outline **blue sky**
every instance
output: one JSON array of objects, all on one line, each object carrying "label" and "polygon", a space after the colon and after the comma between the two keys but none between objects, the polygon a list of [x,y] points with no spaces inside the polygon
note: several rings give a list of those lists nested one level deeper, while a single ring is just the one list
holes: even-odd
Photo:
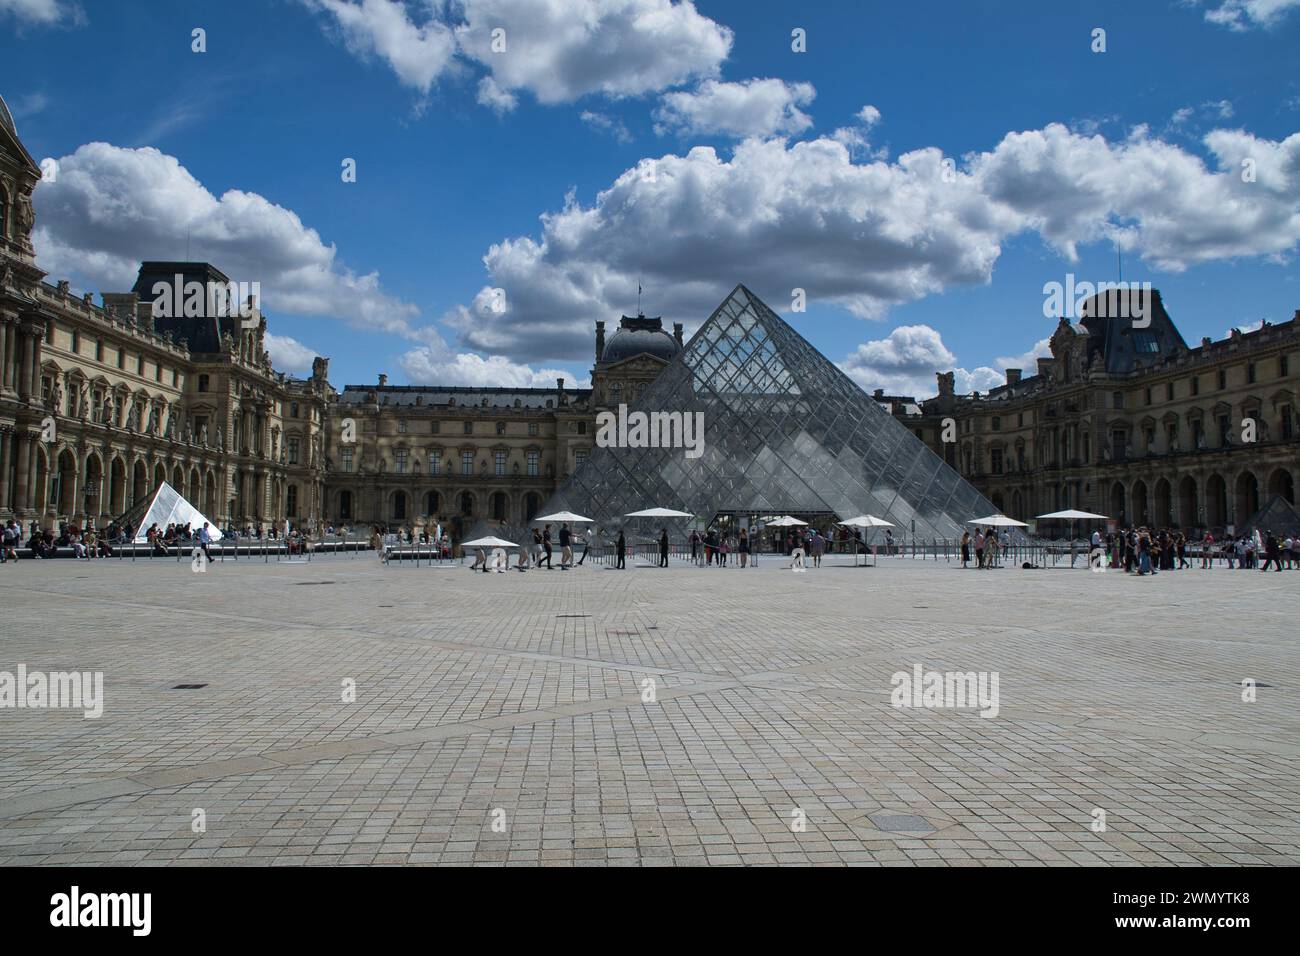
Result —
[{"label": "blue sky", "polygon": [[[1294,258],[1300,235],[1300,76],[1295,69],[1300,0],[1157,0],[1074,3],[915,0],[906,4],[584,0],[267,0],[263,2],[0,0],[0,89],[33,156],[58,161],[58,177],[36,191],[38,263],[93,292],[127,289],[140,259],[207,258],[237,279],[260,282],[278,366],[300,371],[324,353],[335,385],[375,381],[521,385],[587,378],[594,320],[634,311],[639,280],[646,312],[695,327],[737,281],[749,285],[864,386],[932,394],[934,370],[959,369],[958,389],[987,388],[1010,362],[1028,366],[1055,324],[1042,313],[1044,282],[1116,279],[1116,241],[1124,245],[1124,279],[1152,281],[1190,344],[1263,319],[1285,321],[1300,305]],[[792,288],[806,289],[808,311],[791,313]],[[357,160],[357,182],[340,181],[345,157]],[[206,53],[192,52],[193,28],[206,30]],[[806,31],[806,53],[791,50],[793,29]],[[1241,161],[1257,166],[1255,182],[1242,182]],[[1105,29],[1105,52],[1093,52],[1095,27]],[[942,157],[953,160],[954,183],[942,179]]]}]

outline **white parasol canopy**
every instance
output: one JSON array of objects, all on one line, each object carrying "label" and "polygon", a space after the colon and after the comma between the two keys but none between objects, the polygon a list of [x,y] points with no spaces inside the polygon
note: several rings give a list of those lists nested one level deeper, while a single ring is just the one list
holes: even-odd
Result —
[{"label": "white parasol canopy", "polygon": [[988,516],[974,519],[969,519],[966,523],[970,524],[996,526],[997,527],[1027,527],[1026,523],[1012,519],[1004,515],[998,514]]},{"label": "white parasol canopy", "polygon": [[545,522],[561,522],[580,523],[584,522],[589,523],[594,521],[594,519],[579,515],[572,512],[564,511],[552,514],[535,517],[532,522],[534,524]]},{"label": "white parasol canopy", "polygon": [[677,518],[694,517],[696,516],[692,513],[666,508],[656,507],[625,514],[625,517],[650,517]]},{"label": "white parasol canopy", "polygon": [[482,547],[503,548],[512,548],[520,546],[515,543],[493,536],[484,537],[461,543],[462,548]]},{"label": "white parasol canopy", "polygon": [[787,515],[765,523],[770,527],[779,527],[802,526],[806,526],[808,523],[798,519]]},{"label": "white parasol canopy", "polygon": [[1075,509],[1069,509],[1061,511],[1036,516],[1041,519],[1088,520],[1107,520],[1109,516],[1091,513]]},{"label": "white parasol canopy", "polygon": [[887,521],[867,514],[863,514],[837,523],[843,526],[864,528],[869,527],[882,527],[886,526],[893,527],[893,523]]}]

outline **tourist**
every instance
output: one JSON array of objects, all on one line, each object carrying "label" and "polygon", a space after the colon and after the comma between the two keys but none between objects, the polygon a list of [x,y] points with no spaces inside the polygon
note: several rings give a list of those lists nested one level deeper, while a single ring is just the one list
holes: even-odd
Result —
[{"label": "tourist", "polygon": [[977,569],[984,569],[985,565],[985,547],[986,543],[983,531],[978,526],[973,541],[976,557],[977,565]]},{"label": "tourist", "polygon": [[1288,569],[1300,568],[1300,554],[1297,554],[1297,546],[1296,539],[1293,535],[1288,535],[1284,542],[1282,555]]},{"label": "tourist", "polygon": [[520,547],[518,553],[518,558],[516,566],[516,569],[522,573],[526,573],[528,564],[529,562],[527,550],[526,548]]},{"label": "tourist", "polygon": [[699,534],[696,530],[692,530],[689,538],[691,561],[694,564],[698,564]]},{"label": "tourist", "polygon": [[960,554],[962,569],[968,568],[970,557],[970,550],[971,538],[968,530],[964,530],[960,542]]},{"label": "tourist", "polygon": [[813,559],[813,564],[814,568],[820,568],[821,564],[821,560],[825,551],[826,541],[819,531],[813,530],[811,540],[811,552]]},{"label": "tourist", "polygon": [[616,569],[625,569],[625,557],[626,545],[624,533],[622,529],[620,529],[617,540],[616,547],[617,562]]},{"label": "tourist", "polygon": [[552,537],[550,529],[550,523],[544,525],[542,536],[542,547],[547,569],[552,571],[552,556],[553,552],[552,547]]},{"label": "tourist", "polygon": [[199,532],[198,539],[202,552],[208,564],[213,562],[209,550],[212,539],[208,522],[204,522],[202,527]]},{"label": "tourist", "polygon": [[999,545],[996,529],[991,527],[985,534],[985,563],[986,567],[991,568],[997,567],[997,561]]},{"label": "tourist", "polygon": [[0,564],[10,559],[18,561],[17,547],[21,539],[21,528],[15,520],[10,519],[0,532]]},{"label": "tourist", "polygon": [[506,573],[509,566],[508,558],[505,549],[499,547],[494,549],[492,556],[493,560],[493,567],[497,573]]},{"label": "tourist", "polygon": [[740,565],[742,569],[748,566],[748,559],[750,552],[750,542],[746,528],[741,528],[739,535],[739,545],[738,545]]},{"label": "tourist", "polygon": [[659,550],[660,556],[659,567],[668,567],[669,545],[669,537],[666,528],[661,528],[661,533],[659,541]]},{"label": "tourist", "polygon": [[563,522],[559,534],[559,541],[561,548],[561,563],[560,567],[563,571],[568,569],[573,565],[572,535],[567,522]]},{"label": "tourist", "polygon": [[470,570],[475,571],[481,568],[485,572],[489,571],[486,552],[480,547],[475,549],[475,556]]},{"label": "tourist", "polygon": [[1268,571],[1270,564],[1272,565],[1274,570],[1280,572],[1282,569],[1280,553],[1280,546],[1277,538],[1271,530],[1266,532],[1265,543],[1265,560],[1260,570],[1264,572]]},{"label": "tourist", "polygon": [[1191,564],[1187,560],[1187,541],[1185,533],[1179,530],[1176,540],[1176,549],[1178,561],[1178,569],[1190,568]]}]

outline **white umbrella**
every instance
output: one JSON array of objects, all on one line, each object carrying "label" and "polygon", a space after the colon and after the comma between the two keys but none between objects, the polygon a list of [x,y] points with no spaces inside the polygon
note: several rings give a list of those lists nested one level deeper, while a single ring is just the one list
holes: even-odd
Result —
[{"label": "white umbrella", "polygon": [[1071,558],[1071,568],[1074,562],[1073,542],[1074,538],[1074,525],[1076,520],[1107,520],[1108,516],[1090,513],[1076,509],[1065,510],[1037,516],[1040,519],[1056,519],[1069,520],[1070,524]]},{"label": "white umbrella", "polygon": [[882,527],[887,526],[892,527],[896,525],[885,520],[870,515],[864,514],[837,523],[843,526],[858,527]]},{"label": "white umbrella", "polygon": [[461,544],[461,548],[477,547],[512,548],[519,547],[519,544],[494,536],[486,536],[486,537],[475,539],[471,541],[466,541]]},{"label": "white umbrella", "polygon": [[768,526],[773,527],[806,526],[808,523],[788,515],[766,522]]},{"label": "white umbrella", "polygon": [[[894,527],[893,523],[887,521],[868,514],[864,514],[837,523],[843,526],[860,528],[883,527]],[[855,566],[857,558],[855,553]]]},{"label": "white umbrella", "polygon": [[974,519],[969,519],[966,523],[970,524],[994,526],[999,527],[1027,527],[1026,523],[1012,519],[1004,515],[998,514],[988,516]]},{"label": "white umbrella", "polygon": [[594,519],[586,517],[567,511],[562,511],[553,514],[535,517],[531,523],[534,524],[545,522],[566,522],[575,523],[584,522],[589,523],[594,521]]},{"label": "white umbrella", "polygon": [[659,507],[655,507],[636,512],[628,513],[624,517],[652,517],[675,518],[694,517],[696,516],[692,513]]}]

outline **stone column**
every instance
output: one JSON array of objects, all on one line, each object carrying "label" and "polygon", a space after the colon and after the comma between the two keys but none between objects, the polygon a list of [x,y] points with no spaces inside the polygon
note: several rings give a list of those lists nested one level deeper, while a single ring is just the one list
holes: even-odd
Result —
[{"label": "stone column", "polygon": [[11,448],[12,433],[6,430],[0,430],[0,511],[4,511],[8,507],[10,484]]},{"label": "stone column", "polygon": [[9,323],[0,320],[0,388],[7,388],[9,379],[7,362],[9,331]]},{"label": "stone column", "polygon": [[[29,463],[28,470],[28,508],[35,513],[40,495],[38,460],[39,454],[39,439],[37,435],[29,435],[28,448]],[[48,473],[45,479],[48,480]]]},{"label": "stone column", "polygon": [[15,485],[13,495],[13,509],[15,516],[27,510],[31,459],[31,435],[26,432],[20,432],[17,437]]},{"label": "stone column", "polygon": [[3,387],[12,392],[15,388],[15,364],[18,360],[18,347],[19,339],[17,326],[11,323],[5,323],[5,339],[3,355]]},{"label": "stone column", "polygon": [[29,337],[32,343],[31,380],[29,387],[29,395],[33,402],[39,402],[41,398],[41,368],[43,337],[37,329],[33,328],[29,330]]}]

